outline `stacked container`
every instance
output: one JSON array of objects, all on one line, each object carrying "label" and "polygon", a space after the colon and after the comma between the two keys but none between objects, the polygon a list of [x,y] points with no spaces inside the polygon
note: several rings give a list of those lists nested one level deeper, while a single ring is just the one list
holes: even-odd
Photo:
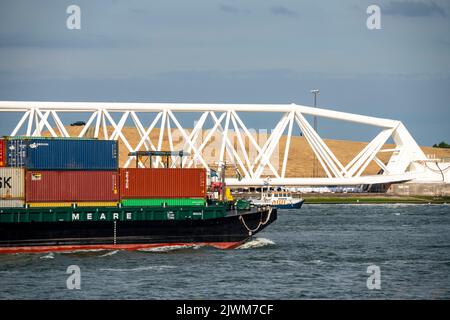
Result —
[{"label": "stacked container", "polygon": [[24,167],[27,169],[50,170],[117,170],[118,166],[118,150],[116,141],[89,139],[65,138],[11,138],[7,139],[7,150],[6,155],[8,167]]},{"label": "stacked container", "polygon": [[[119,199],[118,150],[117,141],[90,139],[66,138],[43,138],[22,137],[6,139],[6,162],[9,169],[22,173],[22,202],[25,196],[25,203],[30,207],[66,207],[75,205],[80,206],[117,206]],[[8,203],[0,203],[0,207],[11,206],[13,202]],[[21,193],[17,190],[16,194]]]},{"label": "stacked container", "polygon": [[25,189],[24,187],[25,183],[24,175],[25,177],[25,170],[21,168],[0,167],[0,208],[5,207],[24,207]]},{"label": "stacked container", "polygon": [[135,168],[119,169],[120,174],[121,188],[120,192],[121,196],[121,202],[123,206],[197,206],[205,204],[206,190],[206,170],[197,168],[147,168],[141,169]]},{"label": "stacked container", "polygon": [[26,174],[26,201],[30,207],[46,207],[51,206],[55,207],[68,206],[75,204],[82,206],[116,206],[119,200],[119,177],[116,171],[107,170],[103,171],[97,170],[93,171],[79,170],[81,171],[67,170],[29,170]]},{"label": "stacked container", "polygon": [[116,141],[72,138],[53,138],[11,137],[0,141],[0,207],[38,207],[56,207],[89,206],[97,207],[118,206],[119,200],[124,207],[161,206],[205,206],[207,181],[205,169],[191,168],[170,168],[118,169],[118,145]]}]

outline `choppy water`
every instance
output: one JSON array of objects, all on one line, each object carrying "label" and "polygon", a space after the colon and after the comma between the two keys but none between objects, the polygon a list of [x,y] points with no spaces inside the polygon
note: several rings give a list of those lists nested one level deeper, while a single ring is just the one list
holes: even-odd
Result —
[{"label": "choppy water", "polygon": [[[276,299],[329,298],[346,299],[350,298],[391,299],[402,298],[450,299],[450,205],[306,205],[300,210],[280,210],[278,220],[255,239],[234,250],[223,250],[199,247],[182,247],[170,250],[129,251],[101,251],[66,253],[0,255],[0,298],[7,299],[230,299]],[[67,268],[71,265],[79,265],[81,272],[81,290],[70,290],[66,288]],[[367,267],[371,265],[379,265],[381,273],[381,290],[368,290],[366,283],[368,276]]]}]

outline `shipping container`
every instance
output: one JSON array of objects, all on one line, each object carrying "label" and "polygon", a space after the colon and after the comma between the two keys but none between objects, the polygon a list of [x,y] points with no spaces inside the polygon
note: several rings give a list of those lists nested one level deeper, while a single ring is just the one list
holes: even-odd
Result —
[{"label": "shipping container", "polygon": [[27,169],[42,170],[114,170],[118,168],[118,146],[117,141],[90,139],[68,138],[39,138],[23,137],[15,138],[11,137],[7,138],[6,151],[7,165],[11,167],[26,167]]},{"label": "shipping container", "polygon": [[21,168],[0,167],[0,199],[23,199],[25,195],[25,187],[24,189],[25,181],[25,170]]},{"label": "shipping container", "polygon": [[24,207],[24,200],[22,199],[14,199],[4,200],[0,199],[0,208],[20,208]]},{"label": "shipping container", "polygon": [[151,199],[122,199],[121,203],[123,207],[132,207],[155,206],[162,206],[160,207],[169,206],[205,206],[205,198],[153,198]]},{"label": "shipping container", "polygon": [[6,166],[6,140],[4,139],[0,139],[0,167],[2,167]]},{"label": "shipping container", "polygon": [[31,208],[53,207],[74,207],[72,206],[81,207],[116,207],[118,206],[118,202],[79,202],[75,203],[71,202],[31,202],[26,204]]},{"label": "shipping container", "polygon": [[199,168],[129,168],[125,169],[120,169],[121,187],[121,199],[127,199],[150,198],[204,198],[206,195],[206,170]]},{"label": "shipping container", "polygon": [[59,171],[47,170],[38,171],[32,170],[26,172],[26,181],[25,186],[26,202],[73,202],[92,201],[99,202],[108,201],[119,201],[119,176],[117,171],[84,171],[62,170]]}]

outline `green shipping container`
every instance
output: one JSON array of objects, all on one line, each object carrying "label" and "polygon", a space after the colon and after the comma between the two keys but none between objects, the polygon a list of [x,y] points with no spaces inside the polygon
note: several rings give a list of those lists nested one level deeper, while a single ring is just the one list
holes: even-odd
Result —
[{"label": "green shipping container", "polygon": [[121,200],[122,207],[133,207],[156,206],[161,206],[159,207],[168,206],[205,206],[205,199],[201,198],[161,198],[157,199],[151,198],[146,199],[125,199]]}]

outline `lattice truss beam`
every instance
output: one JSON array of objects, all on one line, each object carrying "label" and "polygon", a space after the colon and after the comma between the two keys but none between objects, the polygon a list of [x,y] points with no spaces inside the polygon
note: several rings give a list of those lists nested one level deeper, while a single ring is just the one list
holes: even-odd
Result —
[{"label": "lattice truss beam", "polygon": [[[190,153],[191,157],[183,159],[183,167],[202,166],[209,170],[215,163],[226,161],[234,166],[246,180],[259,179],[269,175],[279,181],[285,180],[292,137],[295,126],[300,130],[317,158],[327,177],[333,179],[359,178],[371,162],[375,162],[383,171],[383,175],[396,175],[403,174],[414,168],[413,163],[427,159],[402,122],[297,105],[227,105],[183,104],[70,103],[62,102],[0,102],[0,112],[24,112],[10,136],[15,136],[22,132],[28,136],[40,136],[46,131],[53,137],[70,137],[67,129],[59,115],[66,112],[89,113],[88,121],[77,137],[85,137],[88,133],[95,138],[99,138],[101,132],[104,139],[120,140],[129,152],[140,150],[184,150]],[[379,127],[381,131],[349,162],[345,165],[340,161],[306,119],[305,115],[322,117]],[[262,137],[248,128],[239,112],[265,112],[272,117],[281,113],[281,118],[268,136]],[[194,112],[200,114],[189,131],[184,128],[177,117],[184,112]],[[124,128],[130,127],[130,123],[136,130],[140,138],[137,144],[132,145],[124,133]],[[392,152],[392,156],[386,165],[376,156],[381,152]],[[389,138],[393,139],[396,148],[388,150],[381,150]],[[147,126],[142,120],[142,113],[155,115]],[[160,158],[154,157],[152,165],[156,167],[163,165]],[[127,167],[136,160],[130,156],[123,166]],[[285,135],[284,150],[280,150],[280,138]],[[152,140],[152,132],[157,132],[157,139]],[[172,157],[173,163],[177,162],[177,157]],[[108,133],[108,128],[112,128],[112,134]],[[207,127],[208,120],[212,125]],[[282,153],[282,159],[277,158]],[[144,163],[137,162],[142,167]]]}]

